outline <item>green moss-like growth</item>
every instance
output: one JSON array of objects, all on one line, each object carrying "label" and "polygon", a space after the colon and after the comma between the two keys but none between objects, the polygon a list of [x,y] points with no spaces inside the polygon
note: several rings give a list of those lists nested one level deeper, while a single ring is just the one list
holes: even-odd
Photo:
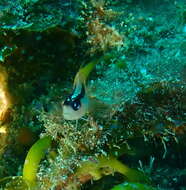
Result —
[{"label": "green moss-like growth", "polygon": [[144,185],[146,184],[134,183],[124,183],[119,185],[118,185],[111,189],[112,190],[154,190],[156,189],[150,186]]}]

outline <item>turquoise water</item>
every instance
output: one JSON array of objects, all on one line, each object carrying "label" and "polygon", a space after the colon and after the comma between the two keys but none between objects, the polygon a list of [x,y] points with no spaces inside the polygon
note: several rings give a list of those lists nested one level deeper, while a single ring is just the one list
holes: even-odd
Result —
[{"label": "turquoise water", "polygon": [[[0,190],[9,190],[37,189],[46,190],[126,190],[130,189],[186,190],[186,183],[185,149],[186,127],[186,0],[157,0],[153,1],[147,0],[54,0],[0,0],[0,7],[0,150]],[[68,117],[64,116],[68,111]]]}]

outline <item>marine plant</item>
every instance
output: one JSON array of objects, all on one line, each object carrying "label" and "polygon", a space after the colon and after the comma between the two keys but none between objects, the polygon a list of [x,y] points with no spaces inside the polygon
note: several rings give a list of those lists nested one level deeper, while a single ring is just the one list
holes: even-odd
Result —
[{"label": "marine plant", "polygon": [[[91,179],[98,180],[103,177],[101,176],[113,174],[116,172],[118,172],[122,174],[126,177],[127,181],[136,182],[150,183],[149,178],[141,172],[130,168],[125,165],[112,156],[104,156],[102,155],[92,160],[93,158],[86,161],[81,161],[79,167],[75,171],[73,176],[69,176],[68,183],[64,186],[68,186],[72,183],[78,187],[79,185],[84,183]],[[27,189],[34,190],[39,188],[39,182],[37,176],[38,169],[40,165],[41,159],[45,157],[46,152],[51,146],[52,139],[48,135],[38,140],[30,149],[25,159],[23,170],[23,176],[7,177],[0,180],[0,184],[5,190],[16,189]]]},{"label": "marine plant", "polygon": [[77,170],[76,174],[75,174],[80,180],[80,181],[84,182],[83,178],[87,178],[88,176],[94,180],[99,180],[102,176],[107,175],[113,174],[116,172],[123,174],[124,175],[127,181],[136,182],[150,183],[150,179],[143,173],[139,171],[128,167],[117,159],[117,158],[107,155],[109,156],[100,156],[94,160],[90,161],[92,160],[83,161],[81,165]]},{"label": "marine plant", "polygon": [[40,139],[32,146],[27,155],[25,159],[25,161],[23,169],[23,180],[25,180],[25,181],[31,189],[34,188],[35,188],[37,179],[37,171],[41,160],[45,155],[46,152],[49,147],[50,149],[51,143],[51,138],[46,136]]},{"label": "marine plant", "polygon": [[[43,190],[55,189],[97,189],[94,185],[104,183],[98,190],[109,189],[118,184],[125,182],[126,186],[120,185],[115,188],[129,188],[133,185],[139,188],[146,188],[149,178],[154,182],[155,186],[176,187],[184,176],[184,158],[186,128],[185,123],[185,41],[185,34],[179,31],[174,22],[170,21],[169,16],[162,17],[162,13],[157,14],[152,5],[160,5],[156,11],[163,7],[167,7],[166,11],[173,10],[170,14],[174,14],[175,9],[173,1],[133,1],[85,0],[70,1],[26,0],[13,2],[9,0],[5,3],[0,8],[3,14],[1,18],[2,22],[0,26],[3,30],[0,36],[2,43],[0,63],[8,72],[9,79],[8,87],[15,98],[10,127],[3,118],[3,124],[0,129],[1,146],[3,151],[0,169],[1,176],[15,175],[24,177],[6,177],[1,182],[6,185],[6,190],[11,189],[20,183],[20,188],[25,189],[28,185],[37,187]],[[62,118],[61,105],[65,97],[69,95],[75,74],[82,63],[92,62],[94,56],[98,61],[95,71],[87,85],[88,91],[92,97],[107,105],[107,110],[102,107],[91,113],[87,114],[78,121],[67,121]],[[32,134],[30,143],[20,141],[21,131],[26,128],[30,130]],[[171,173],[172,161],[178,161],[179,168],[174,165],[176,172]],[[46,155],[45,150],[49,147],[52,140],[54,142]],[[3,89],[7,89],[7,83],[3,83]],[[77,11],[73,10],[77,4]],[[17,9],[11,9],[16,5]],[[21,2],[19,7],[17,2]],[[8,142],[6,136],[9,135]],[[166,167],[170,163],[170,168]],[[183,20],[185,16],[183,11]],[[35,140],[36,144],[32,145]],[[23,162],[25,158],[25,166]]]},{"label": "marine plant", "polygon": [[116,186],[115,186],[110,190],[154,190],[156,189],[150,186],[138,183],[122,183],[124,184],[120,184]]},{"label": "marine plant", "polygon": [[14,176],[6,177],[0,180],[0,186],[3,186],[4,189],[7,190],[17,189],[26,190],[26,189],[33,190],[38,188],[37,181],[37,171],[41,160],[45,155],[46,151],[50,148],[51,142],[51,138],[49,137],[44,137],[40,139],[30,148],[30,149],[25,159],[24,165],[23,168],[23,176]]}]

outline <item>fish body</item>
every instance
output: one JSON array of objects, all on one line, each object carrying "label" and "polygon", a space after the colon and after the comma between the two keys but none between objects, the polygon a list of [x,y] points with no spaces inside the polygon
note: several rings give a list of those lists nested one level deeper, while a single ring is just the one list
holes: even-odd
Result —
[{"label": "fish body", "polygon": [[91,62],[84,67],[82,69],[81,67],[78,73],[77,73],[74,80],[73,89],[72,93],[67,97],[63,103],[63,115],[64,119],[69,120],[76,120],[80,118],[86,114],[89,110],[90,104],[90,100],[87,94],[86,85],[86,80],[92,70],[98,61],[95,61]]}]

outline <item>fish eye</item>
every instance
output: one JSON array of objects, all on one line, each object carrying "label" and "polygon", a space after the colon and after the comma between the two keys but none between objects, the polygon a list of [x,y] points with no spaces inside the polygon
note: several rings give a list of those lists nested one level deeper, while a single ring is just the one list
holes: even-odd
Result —
[{"label": "fish eye", "polygon": [[71,98],[69,97],[67,97],[63,103],[63,105],[69,105],[71,102]]},{"label": "fish eye", "polygon": [[76,112],[81,106],[81,104],[79,100],[77,100],[72,103],[72,107]]}]

